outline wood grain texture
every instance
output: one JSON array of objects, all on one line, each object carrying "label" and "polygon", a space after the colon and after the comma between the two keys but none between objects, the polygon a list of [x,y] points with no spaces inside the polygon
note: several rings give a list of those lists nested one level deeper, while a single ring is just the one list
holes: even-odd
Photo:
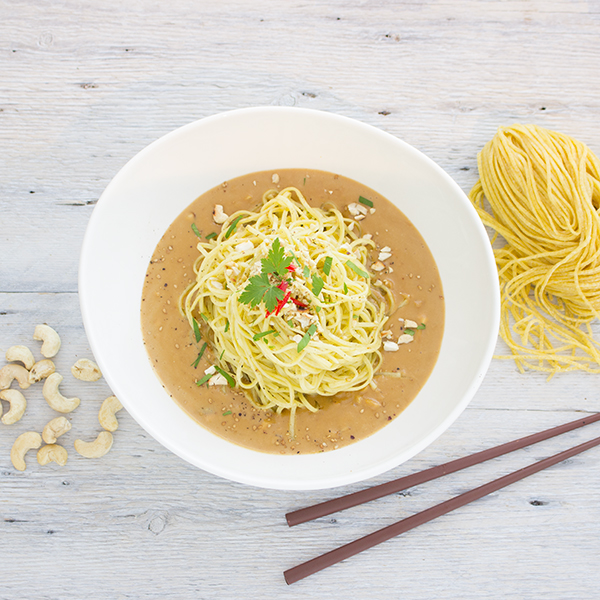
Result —
[{"label": "wood grain texture", "polygon": [[[77,358],[91,356],[80,316],[77,294],[78,255],[88,219],[103,189],[124,163],[154,139],[193,120],[225,110],[253,105],[287,105],[317,108],[356,118],[400,137],[436,160],[467,193],[477,178],[476,154],[500,125],[527,121],[574,135],[600,154],[600,104],[598,93],[600,54],[600,4],[578,0],[481,1],[339,0],[277,3],[259,0],[153,2],[0,0],[0,352],[19,342],[30,346],[39,358],[39,345],[31,339],[36,323],[47,322],[58,329],[64,342],[56,361],[66,395],[80,395],[83,404],[70,416],[74,428],[60,440],[70,452],[68,465],[40,467],[30,452],[25,473],[15,472],[8,457],[15,437],[25,430],[40,430],[55,413],[45,404],[40,384],[25,391],[29,404],[25,417],[13,426],[0,425],[0,596],[1,600],[94,598],[196,599],[357,598],[581,600],[598,598],[600,542],[598,450],[590,451],[288,588],[282,570],[529,463],[600,434],[598,425],[384,499],[292,529],[285,526],[284,512],[364,487],[357,483],[339,491],[291,492],[261,490],[228,482],[191,467],[160,446],[122,410],[112,452],[98,460],[83,459],[73,451],[74,438],[92,439],[100,430],[96,417],[101,401],[111,393],[104,381],[88,383],[75,380],[68,371]],[[377,484],[599,410],[597,377],[569,373],[546,383],[544,373],[519,374],[511,362],[494,361],[475,399],[449,431],[412,461],[372,480]]]}]

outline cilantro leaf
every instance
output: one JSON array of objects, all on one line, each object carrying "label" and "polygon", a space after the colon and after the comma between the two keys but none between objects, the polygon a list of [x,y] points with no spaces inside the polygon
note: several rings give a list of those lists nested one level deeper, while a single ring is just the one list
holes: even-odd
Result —
[{"label": "cilantro leaf", "polygon": [[240,216],[236,217],[227,230],[225,235],[225,239],[228,239],[231,235],[236,229],[238,222],[245,216],[243,215],[238,215]]},{"label": "cilantro leaf", "polygon": [[253,338],[254,341],[257,341],[262,338],[266,336],[271,334],[275,334],[278,335],[278,332],[275,330],[269,330],[267,331],[261,332],[254,335]]},{"label": "cilantro leaf", "polygon": [[264,296],[264,301],[266,308],[269,313],[273,312],[276,308],[279,301],[283,299],[285,295],[284,291],[277,287],[271,286],[266,292]]},{"label": "cilantro leaf", "polygon": [[253,309],[255,307],[261,302],[267,291],[273,287],[268,277],[268,274],[263,272],[250,278],[239,299],[239,301],[245,304],[250,304]]},{"label": "cilantro leaf", "polygon": [[233,377],[227,372],[220,367],[214,364],[215,368],[216,372],[217,372],[224,376],[228,383],[229,387],[233,388],[234,386],[235,388],[235,381]]},{"label": "cilantro leaf", "polygon": [[191,224],[191,228],[195,235],[200,238],[202,237],[200,232],[194,222]]},{"label": "cilantro leaf", "polygon": [[324,282],[322,278],[319,276],[313,273],[312,278],[312,291],[314,295],[318,297],[322,290],[324,286]]},{"label": "cilantro leaf", "polygon": [[327,256],[324,263],[323,267],[323,271],[325,275],[329,275],[331,270],[332,264],[332,258],[331,256]]},{"label": "cilantro leaf", "polygon": [[262,268],[262,272],[268,274],[273,273],[280,277],[285,277],[287,268],[291,263],[294,257],[285,257],[284,250],[281,246],[279,238],[275,238],[268,255],[267,258],[261,260]]},{"label": "cilantro leaf", "polygon": [[426,325],[423,323],[421,323],[417,328],[418,330],[422,330],[426,328]]},{"label": "cilantro leaf", "polygon": [[303,268],[303,276],[308,279],[310,275],[310,270],[306,264]]}]

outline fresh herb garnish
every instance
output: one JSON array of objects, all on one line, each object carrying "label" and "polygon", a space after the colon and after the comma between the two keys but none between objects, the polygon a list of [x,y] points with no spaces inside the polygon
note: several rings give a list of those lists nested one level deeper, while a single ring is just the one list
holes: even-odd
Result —
[{"label": "fresh herb garnish", "polygon": [[306,177],[304,177],[303,185],[307,184],[306,183]]},{"label": "fresh herb garnish", "polygon": [[195,361],[192,363],[192,367],[196,368],[206,349],[206,343],[205,341],[203,345],[202,343],[202,348],[200,348],[200,352],[198,352],[198,356],[197,356]]},{"label": "fresh herb garnish", "polygon": [[269,330],[267,331],[261,332],[254,335],[253,338],[254,341],[257,341],[266,336],[271,334],[275,334],[278,335],[278,332],[274,330]]},{"label": "fresh herb garnish", "polygon": [[347,260],[345,264],[360,276],[365,278],[369,278],[369,274],[363,270],[351,261]]},{"label": "fresh herb garnish", "polygon": [[261,260],[262,268],[262,272],[267,274],[272,273],[281,278],[285,277],[287,275],[286,271],[288,266],[292,263],[293,257],[286,257],[283,249],[278,238],[275,238],[268,254],[267,258]]},{"label": "fresh herb garnish", "polygon": [[225,235],[225,239],[228,239],[235,230],[239,221],[243,218],[243,215],[238,215],[240,216],[236,217],[227,230],[226,234]]},{"label": "fresh herb garnish", "polygon": [[232,414],[232,411],[230,410],[228,411],[227,411],[223,413],[222,412],[222,416],[227,416]]},{"label": "fresh herb garnish", "polygon": [[314,308],[315,312],[318,313],[321,311],[321,307],[317,305]]},{"label": "fresh herb garnish", "polygon": [[290,318],[287,323],[290,328],[292,328],[294,325],[292,318],[291,320]]},{"label": "fresh herb garnish", "polygon": [[219,357],[220,362],[221,361],[223,357],[225,350],[226,349],[223,349]]},{"label": "fresh herb garnish", "polygon": [[297,346],[297,352],[300,352],[306,347],[312,336],[316,331],[316,324],[312,324],[307,331]]},{"label": "fresh herb garnish", "polygon": [[195,235],[200,238],[202,237],[200,232],[194,222],[191,224],[191,228]]},{"label": "fresh herb garnish", "polygon": [[417,326],[418,331],[419,330],[422,330],[426,328],[425,324],[423,323],[421,323],[421,324]]},{"label": "fresh herb garnish", "polygon": [[217,237],[217,233],[213,232],[210,232],[206,237],[207,240],[210,240]]},{"label": "fresh herb garnish", "polygon": [[201,339],[201,333],[198,322],[197,322],[195,318],[192,318],[193,332],[194,330],[195,339],[196,343],[199,343]]},{"label": "fresh herb garnish", "polygon": [[228,383],[231,388],[235,387],[235,381],[231,375],[225,371],[220,367],[216,365],[215,366],[215,370],[219,373],[224,376]]},{"label": "fresh herb garnish", "polygon": [[208,382],[215,373],[214,371],[212,372],[206,373],[204,377],[195,384],[198,386],[200,386]]},{"label": "fresh herb garnish", "polygon": [[343,290],[344,294],[348,294],[348,288],[345,282],[344,285]]},{"label": "fresh herb garnish", "polygon": [[404,328],[404,333],[408,334],[412,336],[416,335],[415,334],[415,331],[413,329],[407,328],[405,330]]},{"label": "fresh herb garnish", "polygon": [[[267,257],[261,260],[262,269],[260,274],[250,277],[246,286],[240,296],[239,301],[245,304],[250,304],[252,308],[256,307],[260,302],[264,302],[269,314],[282,307],[281,303],[286,297],[288,282],[287,277],[290,273],[287,269],[294,258],[286,257],[280,243],[279,239],[275,238]],[[287,297],[289,298],[289,291]]]},{"label": "fresh herb garnish", "polygon": [[256,307],[260,302],[264,301],[266,307],[269,312],[275,310],[278,302],[284,298],[285,292],[272,284],[267,273],[262,273],[250,278],[239,299],[239,301],[245,304],[250,304],[252,308]]},{"label": "fresh herb garnish", "polygon": [[303,276],[308,279],[310,275],[310,270],[306,264],[303,268]]},{"label": "fresh herb garnish", "polygon": [[312,291],[314,295],[318,297],[322,290],[324,286],[324,282],[322,278],[319,276],[313,273],[312,278]]},{"label": "fresh herb garnish", "polygon": [[225,333],[228,332],[230,325],[229,321],[228,321],[225,326],[224,331]]},{"label": "fresh herb garnish", "polygon": [[196,369],[207,347],[207,343],[205,342],[201,348],[196,359],[192,365]]},{"label": "fresh herb garnish", "polygon": [[323,267],[323,271],[327,277],[330,273],[332,265],[332,257],[329,256],[325,258],[325,261]]},{"label": "fresh herb garnish", "polygon": [[207,323],[209,320],[208,316],[203,313],[201,313],[200,315]]},{"label": "fresh herb garnish", "polygon": [[372,201],[368,199],[363,197],[364,196],[359,196],[359,202],[371,208],[374,206]]}]

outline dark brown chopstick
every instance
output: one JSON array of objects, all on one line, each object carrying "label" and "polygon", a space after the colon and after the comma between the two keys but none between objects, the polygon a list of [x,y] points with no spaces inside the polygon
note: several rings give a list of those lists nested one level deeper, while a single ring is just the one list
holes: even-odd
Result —
[{"label": "dark brown chopstick", "polygon": [[284,572],[285,581],[289,584],[294,583],[308,576],[381,543],[465,505],[569,458],[594,447],[600,445],[600,437],[589,441],[557,454],[490,482],[391,525],[297,566]]},{"label": "dark brown chopstick", "polygon": [[290,527],[302,523],[401,491],[417,485],[489,460],[586,425],[600,420],[600,412],[593,415],[534,434],[425,470],[376,486],[354,493],[286,514],[286,519]]}]

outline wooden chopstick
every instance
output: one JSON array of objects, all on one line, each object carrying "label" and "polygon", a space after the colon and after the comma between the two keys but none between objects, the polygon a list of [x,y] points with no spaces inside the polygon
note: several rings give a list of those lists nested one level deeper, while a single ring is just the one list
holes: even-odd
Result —
[{"label": "wooden chopstick", "polygon": [[286,519],[290,527],[391,494],[486,461],[567,432],[600,420],[600,412],[538,433],[534,434],[431,468],[370,488],[292,512],[286,514]]},{"label": "wooden chopstick", "polygon": [[596,446],[600,445],[600,436],[509,474],[400,521],[315,558],[284,572],[286,583],[291,584],[394,537],[476,500],[560,462]]}]

